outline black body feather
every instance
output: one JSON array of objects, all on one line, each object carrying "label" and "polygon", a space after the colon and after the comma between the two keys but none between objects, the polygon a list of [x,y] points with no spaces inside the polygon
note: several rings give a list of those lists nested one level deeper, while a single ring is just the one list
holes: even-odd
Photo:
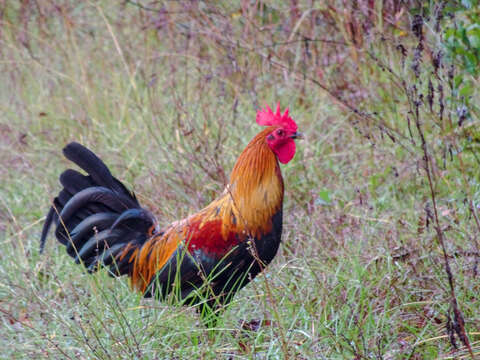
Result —
[{"label": "black body feather", "polygon": [[[262,264],[252,255],[252,250],[247,242],[242,242],[219,261],[204,254],[201,250],[188,255],[181,246],[177,249],[165,266],[153,277],[144,295],[145,297],[157,296],[164,299],[170,292],[175,291],[174,286],[179,286],[180,290],[178,294],[180,299],[190,304],[201,304],[199,311],[203,312],[204,305],[210,308],[215,308],[215,303],[227,304],[231,301],[235,293],[245,286],[263,270],[273,259],[278,251],[281,240],[283,217],[283,212],[281,208],[272,218],[273,227],[271,232],[254,239],[255,250]],[[208,285],[204,283],[205,278],[209,279]],[[199,264],[201,264],[201,271],[199,271]],[[205,302],[206,298],[211,300]]]}]

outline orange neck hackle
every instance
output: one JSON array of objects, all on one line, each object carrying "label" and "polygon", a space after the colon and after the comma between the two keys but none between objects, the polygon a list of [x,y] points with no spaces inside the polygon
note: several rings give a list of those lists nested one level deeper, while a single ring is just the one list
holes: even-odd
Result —
[{"label": "orange neck hackle", "polygon": [[280,168],[277,158],[267,143],[266,138],[278,126],[272,126],[267,128],[255,136],[250,142],[239,157],[232,171],[230,178],[230,182],[226,190],[233,197],[234,204],[241,216],[251,225],[257,225],[264,224],[270,216],[280,210],[282,204],[284,191],[284,186]]},{"label": "orange neck hackle", "polygon": [[278,127],[272,126],[263,130],[252,139],[238,158],[231,173],[229,185],[235,193],[249,190],[243,186],[251,187],[259,185],[263,179],[276,175],[282,175],[278,174],[279,168],[278,162],[274,153],[267,144],[266,137]]}]

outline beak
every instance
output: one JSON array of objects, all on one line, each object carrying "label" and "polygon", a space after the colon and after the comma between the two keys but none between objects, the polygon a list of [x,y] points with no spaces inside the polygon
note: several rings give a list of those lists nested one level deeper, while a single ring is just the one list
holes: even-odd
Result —
[{"label": "beak", "polygon": [[293,133],[290,137],[290,138],[295,139],[305,139],[305,137],[303,133],[300,132],[297,132]]}]

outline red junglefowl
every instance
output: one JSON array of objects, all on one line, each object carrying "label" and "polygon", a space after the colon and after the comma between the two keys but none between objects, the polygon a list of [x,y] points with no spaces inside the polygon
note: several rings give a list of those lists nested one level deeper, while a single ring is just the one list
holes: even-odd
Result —
[{"label": "red junglefowl", "polygon": [[186,304],[198,304],[203,315],[210,314],[221,305],[229,303],[236,292],[243,287],[270,263],[277,252],[281,241],[284,186],[279,163],[288,163],[294,156],[296,149],[294,139],[301,137],[296,124],[288,114],[288,109],[282,115],[278,106],[275,114],[268,106],[257,113],[256,122],[260,125],[268,127],[253,138],[237,160],[230,177],[230,182],[220,196],[205,208],[187,218],[173,223],[161,230],[155,217],[147,210],[141,207],[135,196],[120,181],[113,177],[104,163],[93,152],[73,141],[62,150],[65,156],[85,171],[87,176],[69,168],[61,174],[60,181],[64,188],[53,201],[53,205],[47,215],[41,236],[41,252],[52,222],[56,227],[55,235],[59,242],[66,246],[67,253],[91,272],[105,266],[113,276],[129,275],[132,286],[147,296],[156,296],[163,299],[173,291],[175,296]]}]

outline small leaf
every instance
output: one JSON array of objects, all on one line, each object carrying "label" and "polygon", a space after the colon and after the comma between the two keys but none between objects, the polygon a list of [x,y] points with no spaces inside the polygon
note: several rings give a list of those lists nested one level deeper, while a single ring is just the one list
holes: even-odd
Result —
[{"label": "small leaf", "polygon": [[473,24],[467,28],[467,36],[469,40],[470,44],[473,48],[480,48],[480,25],[478,24]]},{"label": "small leaf", "polygon": [[318,198],[315,200],[315,204],[318,205],[329,205],[331,204],[330,191],[327,189],[323,189],[325,190],[321,190],[318,194]]},{"label": "small leaf", "polygon": [[473,53],[469,52],[465,54],[465,60],[467,69],[471,74],[475,74],[477,71],[478,60],[476,56]]},{"label": "small leaf", "polygon": [[448,41],[450,38],[455,36],[455,29],[453,28],[447,28],[445,32],[445,39]]},{"label": "small leaf", "polygon": [[472,81],[468,80],[469,81],[464,82],[464,84],[460,90],[459,93],[460,96],[468,97],[472,95],[474,91],[474,87]]},{"label": "small leaf", "polygon": [[454,87],[457,88],[462,84],[463,80],[463,75],[461,74],[457,75],[456,75],[454,79]]}]

